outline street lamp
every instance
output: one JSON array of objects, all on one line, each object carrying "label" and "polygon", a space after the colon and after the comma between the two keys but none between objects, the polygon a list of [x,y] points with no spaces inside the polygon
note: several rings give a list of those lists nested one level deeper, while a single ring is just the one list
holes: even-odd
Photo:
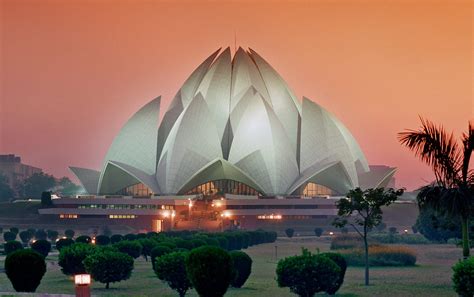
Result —
[{"label": "street lamp", "polygon": [[89,297],[91,296],[90,291],[91,278],[90,274],[79,274],[74,276],[75,290],[76,297]]}]

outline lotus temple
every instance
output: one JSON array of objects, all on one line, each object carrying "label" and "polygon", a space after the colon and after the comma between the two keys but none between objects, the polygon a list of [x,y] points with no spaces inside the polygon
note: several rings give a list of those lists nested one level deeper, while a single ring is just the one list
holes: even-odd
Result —
[{"label": "lotus temple", "polygon": [[42,215],[73,223],[90,220],[110,224],[124,224],[147,230],[194,229],[219,230],[230,228],[257,228],[271,221],[323,220],[336,215],[335,201],[355,187],[367,188],[384,187],[393,181],[395,168],[381,165],[370,166],[356,140],[340,120],[317,103],[307,98],[297,99],[289,87],[272,66],[253,50],[238,49],[233,56],[229,48],[213,53],[193,71],[184,83],[160,120],[161,97],[152,100],[135,113],[123,126],[111,145],[99,170],[76,167],[70,167],[88,193],[84,195],[55,199],[51,208],[39,210]]}]

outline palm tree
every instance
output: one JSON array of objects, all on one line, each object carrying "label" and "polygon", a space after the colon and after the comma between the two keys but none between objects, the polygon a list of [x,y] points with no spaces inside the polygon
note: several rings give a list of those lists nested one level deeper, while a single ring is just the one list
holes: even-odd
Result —
[{"label": "palm tree", "polygon": [[470,253],[469,242],[469,221],[474,204],[474,171],[469,169],[470,158],[474,148],[474,124],[468,123],[468,131],[462,135],[461,140],[462,145],[460,146],[454,137],[452,133],[448,134],[442,126],[438,126],[427,120],[420,118],[422,127],[418,130],[407,130],[398,134],[399,141],[413,152],[425,163],[432,167],[435,177],[435,182],[422,188],[417,197],[418,204],[420,208],[428,207],[452,217],[458,217],[461,219],[463,250],[463,258],[468,258]]}]

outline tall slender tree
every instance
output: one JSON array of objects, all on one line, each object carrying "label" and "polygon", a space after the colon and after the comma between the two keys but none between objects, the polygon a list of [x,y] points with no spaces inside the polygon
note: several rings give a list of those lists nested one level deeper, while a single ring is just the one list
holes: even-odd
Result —
[{"label": "tall slender tree", "polygon": [[427,208],[431,208],[440,213],[446,214],[451,217],[458,217],[461,219],[463,250],[463,256],[465,259],[470,256],[469,237],[469,222],[472,212],[474,204],[474,174],[473,170],[469,168],[471,155],[474,149],[474,127],[473,123],[468,123],[468,131],[461,136],[461,146],[452,133],[448,133],[441,125],[437,125],[420,117],[421,122],[421,126],[419,130],[407,130],[398,134],[399,141],[415,153],[415,155],[432,168],[435,176],[435,182],[422,188],[417,197],[418,204],[420,209]]}]

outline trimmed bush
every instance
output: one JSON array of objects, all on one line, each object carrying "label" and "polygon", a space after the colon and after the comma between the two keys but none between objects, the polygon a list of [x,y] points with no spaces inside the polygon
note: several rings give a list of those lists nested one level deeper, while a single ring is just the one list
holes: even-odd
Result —
[{"label": "trimmed bush", "polygon": [[200,297],[222,297],[226,292],[233,277],[233,273],[232,260],[229,254],[224,250],[220,248],[212,246],[204,246],[192,250],[186,260],[186,269],[190,280]]},{"label": "trimmed bush", "polygon": [[176,247],[189,250],[192,250],[194,247],[193,242],[192,244],[191,240],[188,240],[180,238],[176,238],[174,241]]},{"label": "trimmed bush", "polygon": [[223,236],[219,236],[215,238],[218,240],[219,245],[222,249],[227,250],[229,249],[229,242],[227,238]]},{"label": "trimmed bush", "polygon": [[145,259],[145,261],[148,261],[148,257],[151,256],[151,250],[156,246],[156,242],[154,240],[146,238],[143,238],[138,240],[142,248],[141,249],[141,254]]},{"label": "trimmed bush", "polygon": [[155,269],[155,262],[157,258],[162,256],[166,254],[168,254],[172,252],[172,249],[167,246],[164,246],[160,244],[160,245],[155,246],[151,251],[150,255],[153,269]]},{"label": "trimmed bush", "polygon": [[9,231],[18,235],[19,231],[19,228],[15,227],[11,227],[9,230]]},{"label": "trimmed bush", "polygon": [[79,243],[83,243],[87,244],[91,243],[92,240],[90,236],[85,235],[81,235],[76,238],[75,242]]},{"label": "trimmed bush", "polygon": [[17,234],[13,232],[9,231],[8,231],[4,233],[3,234],[4,241],[12,241],[16,240]]},{"label": "trimmed bush", "polygon": [[41,281],[46,271],[46,264],[44,258],[36,252],[30,249],[21,249],[23,250],[18,250],[8,255],[5,261],[5,271],[7,276],[12,284],[13,288],[18,292],[35,292]]},{"label": "trimmed bush", "polygon": [[59,256],[58,265],[62,267],[62,272],[67,275],[72,275],[77,274],[86,273],[85,266],[84,268],[83,262],[86,257],[92,254],[96,250],[96,246],[82,243],[75,243],[71,245],[64,247],[60,250]]},{"label": "trimmed bush", "polygon": [[420,234],[396,234],[378,233],[369,234],[368,238],[371,242],[383,244],[391,243],[404,244],[429,244],[430,241]]},{"label": "trimmed bush", "polygon": [[328,286],[325,292],[330,295],[334,295],[339,289],[342,286],[347,268],[347,263],[343,256],[337,253],[334,253],[329,252],[320,254],[321,256],[325,256],[333,261],[339,266],[340,270],[338,279],[332,285]]},{"label": "trimmed bush", "polygon": [[170,288],[178,292],[180,297],[184,297],[186,293],[192,286],[191,282],[187,276],[186,263],[186,259],[188,252],[174,252],[162,256],[156,259],[155,263],[154,270],[158,278],[163,281],[167,283]]},{"label": "trimmed bush", "polygon": [[323,229],[318,227],[314,229],[315,236],[320,237],[323,233]]},{"label": "trimmed bush", "polygon": [[67,231],[66,229],[64,233],[65,235],[65,236],[72,239],[74,237],[75,233],[75,231],[71,229],[67,229]]},{"label": "trimmed bush", "polygon": [[119,234],[115,234],[111,236],[110,239],[110,243],[113,244],[123,240],[123,236]]},{"label": "trimmed bush", "polygon": [[45,240],[36,240],[31,244],[31,248],[46,258],[49,253],[51,250],[51,244],[49,241]]},{"label": "trimmed bush", "polygon": [[110,238],[108,236],[104,235],[98,235],[95,239],[96,246],[97,245],[102,246],[110,244]]},{"label": "trimmed bush", "polygon": [[244,284],[250,275],[251,274],[252,260],[245,252],[239,251],[233,251],[229,253],[232,260],[234,272],[234,276],[231,282],[231,286],[237,288],[241,288]]},{"label": "trimmed bush", "polygon": [[29,231],[25,230],[19,233],[19,236],[21,240],[24,244],[26,244],[31,240],[32,236],[32,235]]},{"label": "trimmed bush", "polygon": [[46,231],[45,231],[41,229],[40,229],[36,231],[34,236],[36,240],[45,240],[47,239],[47,235]]},{"label": "trimmed bush", "polygon": [[320,255],[315,255],[304,249],[301,255],[288,257],[279,261],[276,270],[278,287],[288,287],[292,293],[305,297],[312,296],[318,292],[324,292],[335,286],[336,282],[338,281],[341,269],[336,263],[327,257]]},{"label": "trimmed bush", "polygon": [[287,237],[292,238],[294,234],[294,229],[290,228],[289,228],[285,230],[285,235],[286,233]]},{"label": "trimmed bush", "polygon": [[398,233],[397,228],[395,227],[391,227],[388,229],[389,233],[389,234],[393,234],[393,235]]},{"label": "trimmed bush", "polygon": [[345,249],[362,248],[363,246],[363,242],[360,236],[359,236],[355,234],[343,234],[332,237],[331,242],[330,249],[332,250]]},{"label": "trimmed bush", "polygon": [[474,296],[474,257],[470,257],[469,259],[456,263],[452,268],[454,273],[452,278],[454,286],[455,291],[461,296]]},{"label": "trimmed bush", "polygon": [[192,238],[191,243],[194,249],[195,248],[196,248],[207,245],[206,241],[205,241],[202,239],[193,239]]},{"label": "trimmed bush", "polygon": [[141,254],[142,247],[139,242],[135,241],[123,240],[113,245],[118,251],[126,254],[134,258],[134,259],[138,258]]},{"label": "trimmed bush", "polygon": [[83,262],[87,272],[91,274],[92,278],[97,281],[106,284],[106,289],[109,289],[109,284],[115,282],[119,282],[130,278],[134,265],[134,261],[132,257],[124,253],[107,250],[102,250],[102,251],[93,253],[85,258]]},{"label": "trimmed bush", "polygon": [[52,242],[55,242],[59,235],[59,233],[57,231],[53,230],[47,230],[47,235],[48,239]]},{"label": "trimmed bush", "polygon": [[123,236],[123,239],[126,240],[132,241],[137,239],[137,235],[135,234],[127,234]]},{"label": "trimmed bush", "polygon": [[19,250],[23,249],[23,244],[17,241],[9,241],[5,243],[4,244],[4,254],[7,255],[8,255],[17,250]]},{"label": "trimmed bush", "polygon": [[[414,266],[416,263],[416,254],[414,250],[403,246],[369,246],[369,266]],[[364,253],[363,249],[356,248],[358,249],[346,250],[341,252],[347,262],[349,266],[365,266],[364,257]]]},{"label": "trimmed bush", "polygon": [[62,238],[58,240],[57,240],[55,245],[57,250],[60,251],[61,251],[61,249],[67,246],[69,246],[75,243],[73,239],[69,238]]}]

